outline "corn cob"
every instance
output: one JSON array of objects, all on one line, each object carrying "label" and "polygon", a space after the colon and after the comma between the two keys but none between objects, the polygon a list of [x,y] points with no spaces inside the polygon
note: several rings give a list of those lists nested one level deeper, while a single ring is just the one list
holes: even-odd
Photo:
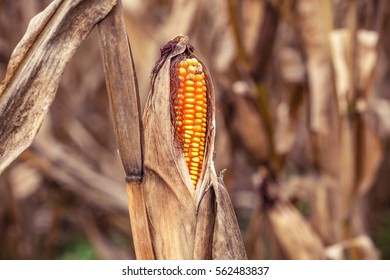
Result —
[{"label": "corn cob", "polygon": [[177,73],[179,81],[177,92],[174,96],[175,127],[178,140],[179,138],[180,147],[185,159],[188,169],[190,177],[195,189],[201,173],[204,155],[207,126],[207,88],[204,74],[202,66],[196,58],[187,58],[179,62]]}]

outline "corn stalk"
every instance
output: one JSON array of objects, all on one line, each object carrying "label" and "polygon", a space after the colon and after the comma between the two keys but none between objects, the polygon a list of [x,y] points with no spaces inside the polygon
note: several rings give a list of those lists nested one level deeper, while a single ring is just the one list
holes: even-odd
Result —
[{"label": "corn stalk", "polygon": [[113,0],[57,0],[32,20],[26,33],[12,55],[6,74],[0,85],[0,173],[31,144],[54,98],[61,76],[67,63],[82,42],[97,24],[99,29],[101,49],[111,110],[119,152],[126,175],[130,218],[136,255],[140,259],[244,259],[246,256],[236,218],[227,192],[220,178],[216,174],[213,161],[215,134],[215,108],[214,93],[210,74],[202,62],[201,68],[206,80],[207,92],[207,135],[205,139],[204,154],[199,176],[195,184],[191,180],[190,173],[183,154],[175,138],[176,125],[171,118],[172,107],[171,98],[173,74],[172,70],[179,59],[195,56],[186,36],[180,36],[169,42],[162,50],[162,57],[157,63],[153,72],[151,89],[142,127],[138,88],[130,46],[125,29],[121,2]]}]

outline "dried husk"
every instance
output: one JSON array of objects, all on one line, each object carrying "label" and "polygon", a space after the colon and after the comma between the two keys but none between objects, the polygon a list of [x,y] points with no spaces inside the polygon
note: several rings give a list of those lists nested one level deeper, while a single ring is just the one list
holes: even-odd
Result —
[{"label": "dried husk", "polygon": [[[143,193],[150,231],[153,250],[155,259],[245,259],[246,255],[236,219],[227,191],[219,181],[215,172],[213,159],[215,132],[215,114],[214,93],[209,72],[203,64],[208,92],[208,128],[202,173],[196,189],[192,184],[184,158],[175,140],[175,132],[171,117],[171,68],[177,60],[187,56],[194,56],[186,36],[178,36],[162,48],[162,57],[157,63],[153,71],[151,89],[144,114],[145,150],[145,175],[139,187]],[[133,235],[139,234],[133,228]],[[132,225],[138,221],[132,220]]]},{"label": "dried husk", "polygon": [[[259,182],[258,189],[261,202],[253,214],[252,221],[248,230],[246,242],[249,258],[271,259],[293,259],[297,260],[312,259],[325,259],[325,253],[323,244],[319,236],[302,214],[289,200],[286,196],[286,191],[287,185],[279,185],[265,169],[259,169],[259,175],[263,178]],[[296,184],[306,184],[301,181]],[[251,248],[252,244],[257,244]]]},{"label": "dried husk", "polygon": [[280,202],[271,208],[267,214],[274,232],[280,244],[282,249],[289,259],[324,259],[325,257],[322,242],[307,222],[302,216],[297,209],[288,203],[284,203]]}]

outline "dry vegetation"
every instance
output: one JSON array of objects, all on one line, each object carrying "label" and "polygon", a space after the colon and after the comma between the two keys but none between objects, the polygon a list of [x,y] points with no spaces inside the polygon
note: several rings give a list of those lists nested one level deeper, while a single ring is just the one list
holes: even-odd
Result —
[{"label": "dry vegetation", "polygon": [[[209,68],[215,89],[217,128],[215,148],[217,172],[224,170],[224,180],[235,208],[249,259],[390,259],[390,155],[387,147],[390,133],[389,57],[390,5],[386,0],[273,0],[212,0],[188,1],[122,0],[127,29],[138,78],[142,108],[144,108],[150,84],[150,73],[160,54],[159,49],[169,40],[181,33],[189,36],[197,54]],[[32,259],[85,258],[111,259],[136,258],[132,243],[123,168],[118,155],[99,47],[99,34],[95,28],[77,50],[65,70],[55,98],[32,145],[15,160],[0,176],[0,259]],[[49,0],[0,0],[0,77],[4,77],[11,53],[24,34],[31,18],[47,7]]]}]

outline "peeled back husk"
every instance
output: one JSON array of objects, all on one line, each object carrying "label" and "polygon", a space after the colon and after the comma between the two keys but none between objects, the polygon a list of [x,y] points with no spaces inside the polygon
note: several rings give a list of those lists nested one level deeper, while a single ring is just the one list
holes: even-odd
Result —
[{"label": "peeled back husk", "polygon": [[[187,36],[178,36],[166,44],[161,50],[161,58],[156,64],[152,74],[152,84],[143,119],[144,125],[144,153],[145,175],[139,186],[143,193],[154,259],[245,259],[246,255],[234,211],[228,194],[221,181],[216,174],[213,160],[215,132],[215,108],[214,93],[209,72],[202,62],[207,84],[208,124],[203,165],[196,190],[192,183],[184,157],[175,139],[175,128],[171,118],[171,88],[172,68],[178,60],[188,56],[195,57]],[[138,220],[131,220],[132,227]],[[133,230],[133,235],[138,233]]]}]

